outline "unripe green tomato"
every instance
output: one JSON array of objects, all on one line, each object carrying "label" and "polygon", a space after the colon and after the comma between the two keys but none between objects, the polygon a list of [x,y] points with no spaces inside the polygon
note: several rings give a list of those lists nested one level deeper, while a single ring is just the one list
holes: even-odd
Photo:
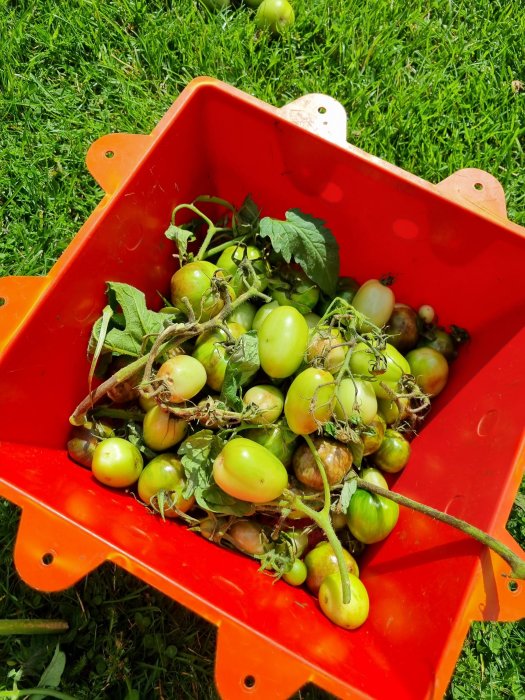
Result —
[{"label": "unripe green tomato", "polygon": [[[202,364],[206,373],[206,383],[215,391],[220,391],[222,387],[228,362],[228,356],[227,351],[223,343],[228,339],[226,333],[218,328],[211,331],[201,334],[196,341],[196,346],[192,356]],[[244,327],[237,323],[229,322],[227,325],[234,338],[238,339],[245,331]]]},{"label": "unripe green tomato", "polygon": [[328,619],[335,624],[346,629],[355,629],[361,626],[367,619],[369,612],[369,599],[367,591],[361,580],[354,575],[349,574],[351,593],[350,603],[343,603],[342,583],[340,573],[336,572],[326,577],[320,587],[318,598],[321,609]]},{"label": "unripe green tomato", "polygon": [[374,390],[378,398],[391,398],[386,389],[381,386],[383,382],[391,391],[396,392],[398,382],[404,374],[410,374],[411,372],[409,363],[398,350],[388,343],[386,343],[385,349],[380,353],[386,361],[386,370],[379,374],[375,366],[376,358],[365,342],[361,342],[356,345],[351,354],[350,365],[352,372],[365,378],[376,379],[373,383]]},{"label": "unripe green tomato", "polygon": [[308,534],[303,530],[294,528],[290,530],[286,530],[284,534],[286,535],[292,547],[294,556],[297,558],[303,557],[304,552],[308,546],[309,542]]},{"label": "unripe green tomato", "polygon": [[[307,569],[307,575],[306,584],[309,590],[316,596],[322,583],[326,576],[339,570],[337,559],[333,548],[329,542],[323,541],[310,550],[304,558],[304,562]],[[355,559],[347,550],[343,548],[343,555],[347,570],[351,573],[358,577],[359,575],[359,568]]]},{"label": "unripe green tomato", "polygon": [[[348,527],[353,537],[365,544],[372,544],[383,540],[390,534],[397,522],[399,514],[399,508],[398,504],[382,496],[370,493],[364,489],[358,488],[352,496],[347,511],[347,521]],[[388,488],[387,482],[377,469],[367,468],[361,474],[362,479],[386,489]]]},{"label": "unripe green tomato", "polygon": [[[211,281],[214,276],[224,277],[224,273],[215,265],[207,261],[196,261],[184,265],[175,272],[171,279],[171,300],[174,306],[186,314],[188,310],[182,298],[186,297],[196,317],[202,321],[208,320],[217,314],[223,308],[224,303],[220,296],[212,290]],[[235,294],[232,288],[230,295],[234,300]]]},{"label": "unripe green tomato", "polygon": [[313,312],[308,312],[310,313],[304,314],[304,317],[307,322],[309,328],[312,329],[316,327],[321,319],[321,316]]},{"label": "unripe green tomato", "polygon": [[388,473],[396,473],[402,470],[408,462],[410,456],[411,448],[410,444],[400,432],[392,429],[387,429],[384,437],[379,448],[372,456],[372,460],[376,466]]},{"label": "unripe green tomato", "polygon": [[[186,512],[196,503],[193,496],[187,499],[183,498],[186,483],[183,466],[176,454],[166,453],[154,457],[144,468],[140,475],[137,486],[137,491],[140,499],[145,503],[161,510],[163,516],[172,518],[178,516],[177,510]],[[161,494],[164,494],[165,501],[162,507],[160,502]]]},{"label": "unripe green tomato", "polygon": [[[371,323],[379,327],[383,327],[389,319],[392,313],[395,302],[395,297],[393,291],[378,280],[374,279],[370,279],[363,284],[358,290],[352,300],[352,306],[369,319]],[[370,329],[370,325],[365,323],[361,329],[365,331]]]},{"label": "unripe green tomato", "polygon": [[256,385],[249,388],[245,393],[243,397],[243,403],[247,406],[254,405],[258,411],[253,417],[248,419],[251,423],[263,425],[274,423],[280,416],[283,410],[284,402],[284,395],[280,389],[271,385]]},{"label": "unripe green tomato", "polygon": [[294,379],[287,392],[284,408],[285,415],[288,425],[293,432],[302,435],[310,434],[331,418],[335,399],[335,392],[336,388],[333,376],[327,371],[311,367],[304,370]]},{"label": "unripe green tomato", "polygon": [[386,430],[386,424],[383,418],[378,414],[377,414],[369,424],[368,423],[366,432],[362,433],[361,437],[363,444],[363,457],[374,453],[380,446],[383,440]]},{"label": "unripe green tomato", "polygon": [[377,403],[378,405],[378,413],[385,421],[387,425],[391,425],[404,419],[408,415],[409,401],[407,398],[399,398],[395,401],[388,399],[378,399]]},{"label": "unripe green tomato", "polygon": [[314,331],[310,336],[307,351],[307,360],[310,364],[317,358],[322,359],[323,366],[326,370],[332,373],[336,373],[341,367],[348,351],[348,347],[344,345],[344,340],[340,332],[337,328],[322,326]]},{"label": "unripe green tomato", "polygon": [[307,571],[306,567],[304,563],[301,559],[295,559],[292,564],[290,569],[287,572],[283,574],[282,578],[290,585],[296,586],[300,586],[306,581],[307,575]]},{"label": "unripe green tomato", "polygon": [[298,438],[284,423],[280,424],[246,431],[247,438],[251,439],[265,447],[281,461],[285,467],[290,466],[297,442]]},{"label": "unripe green tomato", "polygon": [[280,305],[287,306],[292,306],[302,313],[303,315],[311,312],[318,301],[320,293],[320,289],[306,274],[302,269],[297,270],[287,269],[284,273],[284,278],[281,286],[275,286],[271,291],[271,295]]},{"label": "unripe green tomato", "polygon": [[252,325],[252,330],[259,330],[263,322],[270,313],[270,312],[279,307],[278,301],[273,300],[273,301],[262,305],[257,311],[253,320]]},{"label": "unripe green tomato", "polygon": [[144,441],[149,448],[157,452],[164,452],[178,443],[183,439],[186,434],[188,426],[187,422],[162,409],[159,405],[155,405],[146,414],[143,420],[143,437]]},{"label": "unripe green tomato", "polygon": [[187,355],[178,355],[167,360],[162,364],[157,373],[156,379],[163,381],[169,394],[169,400],[174,403],[181,403],[191,398],[201,391],[206,383],[207,378],[205,368],[198,360],[191,356]]},{"label": "unripe green tomato", "polygon": [[456,343],[451,335],[444,330],[439,328],[435,328],[429,331],[427,336],[423,336],[419,344],[421,347],[430,347],[442,354],[448,362],[449,362],[456,358],[458,353]]},{"label": "unripe green tomato", "polygon": [[415,378],[418,385],[423,392],[431,397],[438,395],[444,388],[447,382],[449,369],[447,361],[443,355],[431,347],[420,347],[410,351],[406,357],[410,368],[410,372]]},{"label": "unripe green tomato", "polygon": [[270,377],[274,379],[281,379],[291,376],[299,367],[303,361],[307,346],[309,332],[308,325],[302,314],[296,309],[290,306],[280,306],[269,313],[258,330],[258,343],[261,368]]},{"label": "unripe green tomato", "polygon": [[367,381],[345,377],[340,383],[336,393],[336,400],[334,410],[335,416],[342,421],[359,418],[363,424],[367,425],[372,422],[377,413],[377,400],[373,384]]},{"label": "unripe green tomato", "polygon": [[134,484],[138,479],[143,468],[143,458],[137,447],[125,439],[116,437],[110,437],[100,442],[94,450],[92,462],[92,472],[96,479],[106,485],[116,488],[125,488]]},{"label": "unripe green tomato", "polygon": [[158,405],[155,397],[151,397],[140,394],[138,399],[140,407],[146,413],[152,408],[156,405]]},{"label": "unripe green tomato", "polygon": [[[223,251],[216,263],[218,268],[223,270],[227,276],[231,276],[230,283],[236,294],[238,296],[252,286],[260,291],[264,291],[267,286],[269,269],[267,264],[264,260],[260,249],[254,246],[239,244],[230,246]],[[256,274],[256,278],[251,280],[249,274],[245,273],[247,280],[252,284],[246,284],[239,266],[245,258],[251,263]]]},{"label": "unripe green tomato", "polygon": [[245,301],[233,310],[227,319],[229,323],[235,323],[241,326],[247,331],[251,330],[257,310],[256,306],[249,301]]},{"label": "unripe green tomato", "polygon": [[288,482],[288,474],[283,464],[268,450],[254,441],[237,437],[228,442],[214,461],[213,468],[213,477],[218,486],[227,494],[240,500],[255,503],[266,503],[279,497],[287,486]]},{"label": "unripe green tomato", "polygon": [[293,8],[287,0],[264,0],[257,9],[256,18],[256,23],[259,28],[268,29],[275,34],[281,33],[293,25],[295,18]]}]

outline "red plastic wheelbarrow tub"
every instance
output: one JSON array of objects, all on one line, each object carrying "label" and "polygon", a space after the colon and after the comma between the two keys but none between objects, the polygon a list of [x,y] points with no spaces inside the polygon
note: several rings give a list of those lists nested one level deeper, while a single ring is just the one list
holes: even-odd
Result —
[{"label": "red plastic wheelbarrow tub", "polygon": [[436,699],[444,694],[472,620],[516,620],[525,614],[523,582],[509,587],[508,566],[485,548],[450,528],[403,509],[395,532],[384,542],[368,549],[361,572],[371,598],[371,614],[365,625],[351,633],[328,622],[311,596],[258,572],[256,563],[209,543],[176,522],[162,522],[127,495],[97,485],[89,472],[70,462],[64,448],[69,429],[68,417],[87,389],[86,347],[90,329],[105,303],[106,281],[123,281],[144,290],[152,306],[158,302],[157,290],[166,290],[173,270],[173,245],[163,235],[174,206],[202,194],[214,194],[238,203],[250,192],[268,216],[281,216],[293,206],[325,220],[341,243],[342,271],[361,280],[393,273],[396,298],[417,307],[424,302],[435,306],[444,325],[453,323],[468,329],[472,338],[452,367],[450,383],[435,403],[430,419],[414,442],[411,462],[394,487],[402,493],[472,522],[522,552],[504,528],[524,470],[525,360],[525,246],[524,229],[506,219],[504,194],[497,180],[479,170],[461,170],[435,186],[345,143],[345,116],[342,107],[329,97],[312,94],[279,110],[213,79],[201,78],[190,83],[150,135],[114,134],[102,137],[89,148],[87,166],[106,194],[47,277],[1,278],[0,284],[0,494],[23,509],[14,554],[19,575],[34,588],[53,592],[70,586],[109,559],[217,625],[216,685],[223,698],[287,698],[309,680],[342,698]]}]

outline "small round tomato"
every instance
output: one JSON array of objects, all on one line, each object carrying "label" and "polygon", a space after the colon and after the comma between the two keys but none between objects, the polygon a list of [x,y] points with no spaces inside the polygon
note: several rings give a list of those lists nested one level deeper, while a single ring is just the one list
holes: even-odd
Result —
[{"label": "small round tomato", "polygon": [[[347,446],[335,440],[322,437],[315,437],[312,442],[324,467],[329,485],[333,486],[340,483],[352,466],[352,453]],[[319,491],[323,489],[323,482],[321,474],[309,445],[303,443],[296,450],[293,457],[293,470],[298,481],[312,489]]]},{"label": "small round tomato", "polygon": [[279,424],[246,431],[246,437],[262,445],[271,452],[287,467],[291,464],[298,438],[297,435],[288,428],[284,422]]},{"label": "small round tomato", "polygon": [[91,468],[93,456],[95,449],[102,439],[114,436],[113,430],[108,426],[99,422],[95,423],[87,422],[82,426],[78,426],[72,429],[67,445],[67,449],[69,457],[79,464],[87,468]]},{"label": "small round tomato", "polygon": [[310,367],[296,376],[289,388],[285,399],[284,412],[288,425],[293,432],[301,435],[305,435],[314,432],[321,425],[327,422],[331,418],[335,399],[335,392],[336,388],[333,375],[324,370]]},{"label": "small round tomato", "polygon": [[[227,247],[221,254],[216,264],[218,268],[223,270],[227,276],[231,276],[230,283],[236,294],[238,296],[252,286],[261,291],[265,289],[268,283],[269,268],[261,253],[260,249],[254,246],[242,244],[238,244]],[[243,275],[243,267],[242,263],[246,260],[249,261],[255,274],[254,279],[250,279],[250,275],[246,269]]]},{"label": "small round tomato", "polygon": [[303,361],[308,342],[309,331],[307,322],[299,311],[291,306],[280,306],[271,311],[264,320],[258,331],[258,344],[261,368],[270,377],[274,379],[280,379],[288,377],[296,371]]},{"label": "small round tomato", "polygon": [[[399,508],[398,504],[384,497],[369,492],[364,489],[358,488],[352,496],[347,511],[347,522],[350,532],[356,539],[365,544],[372,544],[383,540],[391,533],[397,522],[399,514]],[[388,490],[387,482],[377,469],[367,468],[361,474],[362,479]]]},{"label": "small round tomato", "polygon": [[288,0],[263,0],[259,6],[256,13],[256,23],[258,27],[269,30],[275,34],[281,33],[293,25],[295,18],[294,11]]},{"label": "small round tomato", "polygon": [[149,448],[157,452],[162,452],[172,447],[181,441],[186,434],[188,426],[187,422],[175,417],[174,415],[163,409],[159,405],[155,405],[145,415],[143,421],[143,437],[144,441]]},{"label": "small round tomato", "polygon": [[292,306],[303,314],[311,312],[319,298],[320,290],[318,286],[309,279],[302,269],[296,270],[290,268],[285,271],[281,286],[277,283],[271,291],[271,297],[281,305],[286,306]]},{"label": "small round tomato", "polygon": [[373,420],[377,413],[378,404],[373,384],[367,381],[345,377],[340,383],[337,389],[334,411],[336,417],[342,421],[348,421],[354,419],[360,419],[361,423],[367,425]]},{"label": "small round tomato", "polygon": [[257,413],[252,417],[247,420],[252,423],[263,425],[274,423],[280,416],[283,410],[284,402],[284,397],[282,391],[277,387],[270,385],[256,385],[249,388],[245,393],[243,397],[243,402],[247,407],[251,406],[256,409]]},{"label": "small round tomato", "polygon": [[390,344],[386,343],[385,349],[380,352],[382,359],[379,364],[374,353],[366,343],[358,342],[352,352],[350,362],[350,366],[353,373],[359,375],[363,378],[376,379],[373,383],[374,390],[378,398],[392,398],[381,384],[385,384],[388,389],[395,392],[399,381],[403,374],[411,374],[409,363],[401,353]]},{"label": "small round tomato", "polygon": [[94,450],[92,462],[92,472],[96,479],[106,485],[117,488],[125,488],[134,484],[138,479],[143,468],[143,458],[137,447],[125,439],[117,437],[110,437],[100,442]]},{"label": "small round tomato", "polygon": [[[378,279],[370,279],[360,287],[353,298],[352,303],[353,307],[362,314],[373,324],[379,327],[383,327],[389,319],[392,313],[395,302],[395,297],[391,288],[382,284]],[[365,323],[362,330],[366,330],[370,327]]]},{"label": "small round tomato", "polygon": [[414,377],[418,385],[422,391],[431,397],[438,395],[444,388],[447,382],[449,369],[447,361],[441,353],[430,347],[420,347],[410,351],[406,357],[410,367],[410,372]]},{"label": "small round tomato", "polygon": [[406,439],[399,431],[391,429],[387,429],[380,446],[373,454],[371,458],[375,465],[384,471],[390,473],[396,473],[402,470],[408,462],[410,456],[411,448],[410,443]]},{"label": "small round tomato", "polygon": [[417,314],[413,308],[405,304],[395,304],[391,315],[386,326],[385,331],[389,338],[389,343],[402,353],[404,353],[416,346],[419,337],[418,320]]},{"label": "small round tomato", "polygon": [[196,359],[189,355],[178,355],[165,361],[158,370],[156,377],[157,380],[162,380],[169,394],[169,400],[174,403],[181,403],[191,398],[201,391],[207,381],[207,377],[205,367]]},{"label": "small round tomato", "polygon": [[444,356],[447,361],[451,361],[457,357],[457,346],[452,336],[444,330],[439,328],[435,328],[429,331],[422,338],[419,344],[423,347],[430,347],[439,352]]},{"label": "small round tomato", "polygon": [[[316,596],[322,583],[326,576],[339,570],[337,559],[333,548],[329,542],[323,541],[318,544],[312,549],[308,553],[303,559],[307,569],[307,575],[306,584],[309,590]],[[348,571],[356,576],[359,576],[359,568],[355,559],[347,550],[343,548],[343,555],[346,565]]]},{"label": "small round tomato", "polygon": [[348,347],[344,343],[344,339],[338,329],[334,327],[322,326],[314,331],[310,336],[306,355],[307,362],[311,364],[315,362],[316,367],[322,365],[324,369],[332,373],[336,373],[341,367],[348,351]]},{"label": "small round tomato", "polygon": [[290,585],[296,586],[300,586],[306,581],[307,575],[307,569],[304,563],[301,559],[295,559],[291,565],[290,569],[283,574],[282,578]]},{"label": "small round tomato", "polygon": [[[174,306],[186,314],[189,310],[184,302],[185,297],[197,317],[202,321],[207,320],[216,315],[224,306],[223,298],[213,289],[212,281],[215,276],[224,278],[224,273],[213,263],[206,261],[196,261],[184,265],[175,272],[171,279],[171,300]],[[230,296],[235,299],[235,294],[232,288]]]},{"label": "small round tomato", "polygon": [[213,468],[213,477],[218,486],[229,495],[240,500],[255,503],[263,503],[271,501],[279,497],[287,486],[288,482],[288,474],[283,464],[268,450],[261,445],[249,439],[236,437],[228,442],[214,461]]},{"label": "small round tomato", "polygon": [[195,503],[194,497],[184,498],[183,494],[186,486],[184,471],[180,460],[176,455],[167,452],[153,458],[144,468],[138,480],[137,489],[139,497],[143,502],[158,510],[163,516],[172,518],[178,516],[177,510],[181,512],[187,512]]},{"label": "small round tomato", "polygon": [[367,619],[369,612],[369,599],[367,591],[361,580],[352,574],[349,574],[351,597],[349,603],[344,603],[341,576],[339,572],[335,572],[325,578],[319,590],[318,598],[321,609],[328,619],[335,624],[346,629],[355,629],[361,626]]}]

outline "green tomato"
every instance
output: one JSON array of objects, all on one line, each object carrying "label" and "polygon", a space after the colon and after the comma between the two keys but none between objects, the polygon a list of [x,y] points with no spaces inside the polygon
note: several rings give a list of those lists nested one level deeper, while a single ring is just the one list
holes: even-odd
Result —
[{"label": "green tomato", "polygon": [[290,306],[280,306],[270,312],[263,322],[258,331],[258,344],[261,368],[270,377],[274,379],[280,379],[288,377],[296,371],[303,361],[307,346],[309,332],[308,325],[302,314],[296,309]]},{"label": "green tomato", "polygon": [[[189,310],[182,299],[187,299],[196,317],[202,321],[206,321],[217,314],[224,307],[224,302],[218,293],[214,292],[212,285],[212,280],[215,276],[224,278],[224,273],[215,265],[207,261],[196,261],[184,265],[175,272],[171,279],[171,301],[176,308],[187,314]],[[235,294],[232,288],[230,295],[234,300]]]},{"label": "green tomato", "polygon": [[[352,496],[347,511],[347,524],[351,533],[356,539],[365,544],[372,544],[383,540],[390,534],[397,522],[399,514],[399,508],[398,504],[384,497],[369,492],[363,489],[358,488]],[[388,489],[387,482],[377,469],[367,468],[361,474],[362,479],[379,486]]]},{"label": "green tomato", "polygon": [[279,497],[287,486],[288,482],[288,474],[283,464],[268,450],[254,441],[237,436],[228,442],[214,461],[213,468],[213,477],[218,486],[227,494],[240,500],[255,503],[266,503]]},{"label": "green tomato", "polygon": [[378,413],[385,421],[388,426],[403,420],[408,414],[408,410],[410,406],[410,403],[408,399],[403,397],[398,397],[397,402],[389,399],[378,399]]},{"label": "green tomato", "polygon": [[343,603],[342,584],[340,573],[336,572],[326,577],[321,585],[318,596],[319,604],[323,612],[330,621],[343,628],[352,630],[361,626],[367,619],[369,612],[369,599],[367,591],[361,580],[352,574],[349,574],[351,593],[350,603]]},{"label": "green tomato", "polygon": [[248,301],[245,301],[233,310],[233,311],[228,317],[228,323],[235,323],[241,326],[247,331],[252,329],[253,324],[257,310],[254,304]]},{"label": "green tomato", "polygon": [[[259,248],[252,246],[240,244],[230,246],[223,251],[217,261],[217,267],[225,272],[227,276],[231,277],[230,283],[236,294],[238,296],[252,286],[262,292],[267,287],[268,281],[269,268],[263,257]],[[246,269],[243,276],[247,278],[248,285],[243,277],[242,264],[244,260],[249,261],[252,266],[255,273],[255,279],[251,280],[248,272]]]},{"label": "green tomato", "polygon": [[264,425],[274,423],[280,416],[283,410],[284,402],[284,397],[282,391],[278,388],[271,385],[256,385],[249,388],[245,393],[243,397],[243,403],[247,406],[253,405],[257,410],[257,414],[253,417],[249,419],[249,422]]},{"label": "green tomato", "polygon": [[[329,542],[323,541],[318,544],[312,549],[308,553],[303,559],[307,569],[307,575],[306,584],[309,590],[316,596],[319,591],[319,589],[324,579],[330,574],[339,571],[337,559],[333,548]],[[343,548],[343,555],[347,570],[351,573],[358,577],[359,575],[359,568],[357,563],[353,556],[347,550]]]},{"label": "green tomato", "polygon": [[331,418],[335,399],[335,392],[336,388],[333,375],[324,370],[311,367],[303,371],[294,379],[287,392],[284,408],[285,415],[288,425],[293,432],[302,435],[310,434]]},{"label": "green tomato", "polygon": [[307,575],[307,569],[305,563],[300,559],[295,559],[292,564],[290,569],[283,574],[282,578],[290,585],[296,586],[300,586],[306,581]]},{"label": "green tomato", "polygon": [[[364,283],[358,290],[353,298],[352,303],[353,307],[365,316],[373,324],[379,327],[383,327],[389,319],[392,313],[395,302],[395,297],[393,291],[388,287],[382,284],[379,280],[371,279]],[[370,326],[366,323],[362,325],[361,330],[369,330]]]},{"label": "green tomato", "polygon": [[444,388],[447,382],[449,369],[447,361],[441,353],[430,347],[420,347],[410,351],[406,356],[410,369],[410,373],[414,376],[417,383],[421,390],[426,394],[431,397],[438,395]]},{"label": "green tomato", "polygon": [[307,360],[310,364],[317,360],[316,365],[321,362],[323,367],[328,371],[335,374],[342,366],[349,348],[344,345],[344,339],[337,328],[326,326],[321,326],[311,334],[307,350]]},{"label": "green tomato", "polygon": [[191,356],[187,355],[178,355],[165,361],[158,370],[156,377],[157,380],[162,380],[169,395],[169,401],[175,403],[181,403],[191,398],[201,391],[207,380],[206,369],[198,360]]},{"label": "green tomato", "polygon": [[[222,329],[217,328],[200,335],[197,340],[195,349],[192,356],[202,364],[205,370],[206,376],[206,383],[215,391],[220,391],[222,387],[228,362],[228,353],[224,344],[229,338]],[[237,323],[229,322],[227,325],[234,339],[238,339],[245,331],[244,327]]]},{"label": "green tomato", "polygon": [[410,456],[411,448],[410,444],[400,432],[392,429],[387,429],[382,442],[377,451],[372,454],[372,460],[376,466],[388,473],[396,473],[402,470],[408,462]]},{"label": "green tomato", "polygon": [[440,328],[433,328],[427,332],[427,335],[423,336],[420,342],[421,347],[430,347],[439,352],[444,356],[447,361],[451,361],[457,357],[457,345],[452,336],[444,330]]},{"label": "green tomato", "polygon": [[259,331],[260,328],[263,322],[270,313],[270,312],[279,307],[278,301],[273,301],[268,303],[261,306],[257,311],[253,320],[252,325],[253,330]]},{"label": "green tomato", "polygon": [[271,297],[283,306],[292,306],[303,314],[310,313],[318,301],[320,292],[319,287],[311,281],[302,269],[296,270],[287,267],[283,273],[283,278],[281,283],[277,283],[271,291]]},{"label": "green tomato", "polygon": [[292,462],[292,458],[295,450],[298,438],[283,422],[279,424],[246,431],[246,437],[260,444],[270,451],[282,462],[285,467],[289,467]]},{"label": "green tomato", "polygon": [[270,30],[274,34],[282,33],[293,25],[295,18],[294,11],[288,0],[263,0],[257,9],[256,18],[256,23],[259,28]]},{"label": "green tomato", "polygon": [[367,425],[371,423],[377,413],[378,403],[374,389],[374,385],[370,382],[363,380],[346,377],[341,381],[337,390],[334,411],[335,415],[339,420],[344,421],[359,419],[363,424]]},{"label": "green tomato", "polygon": [[100,442],[94,450],[92,462],[92,472],[96,479],[106,485],[117,488],[125,488],[134,484],[138,479],[143,468],[143,458],[137,447],[125,439],[116,437],[110,437]]},{"label": "green tomato", "polygon": [[144,441],[149,448],[157,452],[162,452],[172,447],[181,441],[186,434],[188,426],[187,422],[177,418],[172,414],[162,409],[159,405],[155,405],[145,415],[143,421],[143,437]]},{"label": "green tomato", "polygon": [[153,458],[144,468],[139,477],[137,487],[138,496],[145,503],[160,511],[164,517],[178,517],[177,511],[186,512],[196,503],[194,497],[184,498],[183,494],[186,486],[186,482],[182,463],[176,455],[167,452]]},{"label": "green tomato", "polygon": [[309,329],[313,329],[317,326],[321,319],[321,316],[313,312],[309,312],[309,313],[304,314],[304,317],[307,322]]},{"label": "green tomato", "polygon": [[381,417],[378,413],[366,427],[365,431],[361,433],[361,437],[363,445],[363,457],[372,454],[379,449],[384,437],[386,430],[386,423],[382,416]]},{"label": "green tomato", "polygon": [[[381,386],[383,382],[391,391],[395,393],[397,389],[397,385],[403,374],[410,374],[411,370],[408,361],[400,354],[398,350],[388,343],[386,345],[385,350],[381,352],[383,366],[379,367],[376,363],[376,357],[365,342],[358,342],[352,352],[350,360],[350,367],[353,373],[359,375],[363,378],[368,379],[376,378],[373,384],[374,390],[378,398],[391,398],[386,389]],[[386,363],[386,369],[383,373],[379,371],[385,367]]]}]

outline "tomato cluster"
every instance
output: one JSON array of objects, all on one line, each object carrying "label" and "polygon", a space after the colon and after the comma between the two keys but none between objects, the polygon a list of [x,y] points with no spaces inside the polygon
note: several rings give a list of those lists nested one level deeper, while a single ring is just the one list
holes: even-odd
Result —
[{"label": "tomato cluster", "polygon": [[[181,256],[181,265],[172,275],[168,303],[155,317],[162,322],[154,339],[145,333],[137,360],[112,351],[109,363],[96,357],[106,389],[77,424],[68,444],[70,457],[92,470],[94,478],[110,487],[131,489],[143,503],[164,518],[186,519],[206,538],[258,559],[261,566],[293,585],[305,585],[318,599],[321,610],[336,624],[352,629],[363,623],[368,615],[368,593],[359,578],[358,558],[364,547],[386,539],[397,523],[399,506],[385,495],[370,492],[368,484],[389,490],[384,474],[398,473],[409,463],[411,444],[433,396],[443,390],[458,342],[424,313],[396,301],[393,288],[373,278],[361,284],[341,275],[331,292],[317,284],[300,265],[284,260],[257,232],[257,222],[249,228],[218,226],[220,245]],[[103,340],[97,324],[97,346]]]}]

